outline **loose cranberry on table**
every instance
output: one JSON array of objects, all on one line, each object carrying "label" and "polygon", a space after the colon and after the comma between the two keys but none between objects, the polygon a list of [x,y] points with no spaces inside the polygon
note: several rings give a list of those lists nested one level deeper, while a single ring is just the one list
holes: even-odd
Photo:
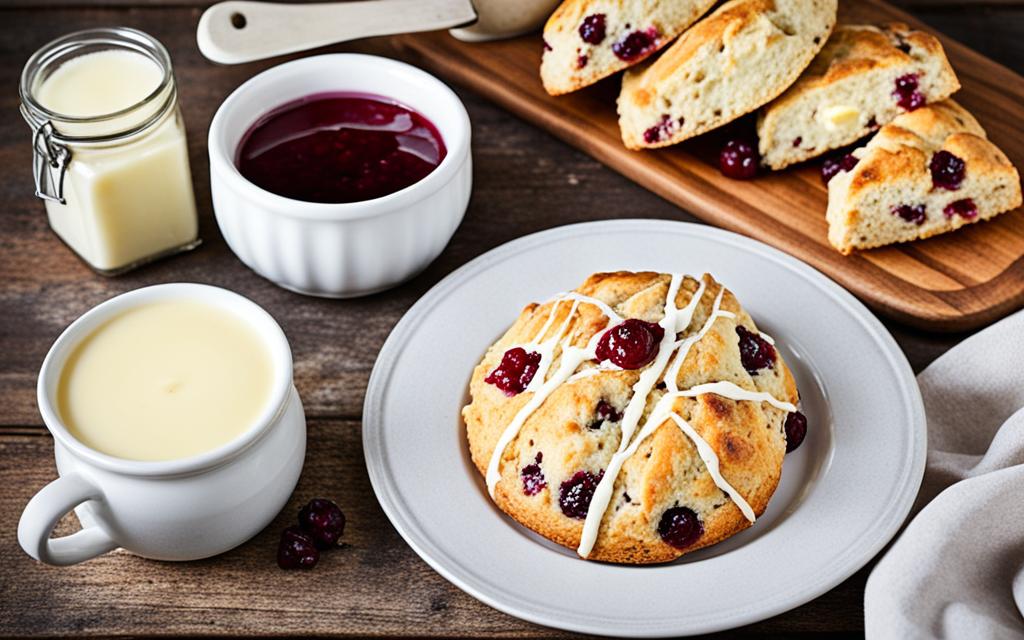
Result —
[{"label": "loose cranberry on table", "polygon": [[807,420],[804,414],[798,411],[787,414],[784,426],[786,438],[786,453],[792,452],[800,446],[804,440],[807,430]]},{"label": "loose cranberry on table", "polygon": [[685,507],[673,507],[666,510],[662,515],[657,528],[659,535],[664,542],[677,549],[681,550],[691,546],[704,534],[703,526],[698,516],[692,509]]},{"label": "loose cranberry on table", "polygon": [[726,142],[719,153],[719,167],[722,174],[729,178],[742,180],[754,178],[757,174],[760,160],[758,151],[755,144],[749,141],[741,139],[733,139]]},{"label": "loose cranberry on table", "polygon": [[636,319],[628,319],[609,330],[601,338],[596,349],[596,356],[599,361],[608,360],[623,369],[639,369],[653,361],[657,355],[665,331],[660,325]]},{"label": "loose cranberry on table", "polygon": [[277,562],[279,567],[283,569],[312,569],[318,562],[320,554],[311,535],[298,526],[291,526],[282,532],[277,554]]},{"label": "loose cranberry on table", "polygon": [[776,358],[776,351],[774,346],[757,333],[751,332],[741,325],[735,327],[739,338],[739,347],[742,365],[746,371],[752,375],[756,375],[760,370],[772,367]]},{"label": "loose cranberry on table", "polygon": [[538,370],[541,360],[541,354],[537,352],[528,352],[519,346],[505,352],[501,362],[484,380],[487,384],[492,384],[502,391],[505,395],[511,397],[523,392],[532,380]]},{"label": "loose cranberry on table", "polygon": [[300,526],[312,536],[318,548],[322,550],[337,546],[344,531],[346,521],[344,515],[336,503],[326,499],[318,498],[312,500],[300,510],[298,518]]}]

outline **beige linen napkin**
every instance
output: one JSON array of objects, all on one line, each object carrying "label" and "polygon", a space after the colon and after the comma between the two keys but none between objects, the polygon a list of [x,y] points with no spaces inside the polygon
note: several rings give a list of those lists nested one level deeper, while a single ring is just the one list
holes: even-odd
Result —
[{"label": "beige linen napkin", "polygon": [[914,510],[920,510],[870,575],[865,594],[865,631],[868,639],[963,638],[1024,638],[1024,413],[1024,312],[1019,312],[957,345],[918,375],[928,420],[928,454],[925,478]]}]

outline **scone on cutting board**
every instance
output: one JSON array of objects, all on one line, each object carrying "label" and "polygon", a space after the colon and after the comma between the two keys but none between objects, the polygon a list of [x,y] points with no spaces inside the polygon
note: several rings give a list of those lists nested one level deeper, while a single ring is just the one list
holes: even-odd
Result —
[{"label": "scone on cutting board", "polygon": [[776,97],[792,84],[824,45],[835,24],[837,0],[730,0],[688,30],[653,62],[626,71],[618,103],[619,122],[625,147],[633,149],[662,147],[677,143],[720,126],[757,109]]},{"label": "scone on cutting board", "polygon": [[795,381],[771,338],[760,332],[732,293],[707,274],[699,279],[679,274],[619,272],[593,274],[578,288],[540,304],[528,304],[505,335],[490,347],[471,376],[470,403],[462,410],[471,456],[497,506],[524,526],[590,560],[629,563],[662,563],[725,539],[750,526],[763,513],[778,484],[786,452],[797,447],[806,432],[806,418],[796,409],[799,398]]},{"label": "scone on cutting board", "polygon": [[947,98],[959,89],[959,83],[939,41],[932,35],[911,29],[902,23],[890,23],[879,27],[864,25],[838,25],[822,50],[794,85],[760,111],[757,126],[760,152],[764,165],[777,170],[853,143],[901,114]]},{"label": "scone on cutting board", "polygon": [[712,7],[716,0],[565,0],[550,17],[544,28],[544,50],[540,71],[543,84],[549,95],[560,95],[580,89],[641,61],[668,44]]},{"label": "scone on cutting board", "polygon": [[827,216],[829,242],[842,253],[933,236],[1012,210],[1022,204],[1020,175],[1001,150],[988,140],[984,131],[972,115],[952,100],[946,100],[899,116],[881,129],[866,145],[853,151],[849,170],[841,171],[830,179]]}]

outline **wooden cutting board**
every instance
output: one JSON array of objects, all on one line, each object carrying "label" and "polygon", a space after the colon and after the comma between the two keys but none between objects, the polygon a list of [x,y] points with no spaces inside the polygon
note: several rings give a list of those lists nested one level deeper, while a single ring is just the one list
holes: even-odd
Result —
[{"label": "wooden cutting board", "polygon": [[[617,76],[569,96],[554,98],[543,92],[538,73],[541,51],[540,35],[484,44],[465,44],[441,32],[395,37],[394,44],[406,55],[443,77],[474,90],[534,124],[545,129],[631,179],[708,222],[763,241],[808,262],[848,288],[878,312],[925,329],[949,331],[970,329],[995,320],[1024,304],[1024,208],[941,237],[843,256],[827,244],[825,216],[827,192],[820,179],[818,160],[749,181],[737,181],[722,177],[717,168],[717,153],[723,133],[714,132],[664,150],[633,152],[621,145],[615,105],[619,82]],[[992,139],[1020,169],[1024,166],[1024,78],[960,44],[938,34],[963,86],[954,98],[974,113]],[[931,30],[909,15],[879,0],[842,0],[839,20],[856,24],[897,20]],[[624,215],[643,216],[644,211],[623,211]]]}]

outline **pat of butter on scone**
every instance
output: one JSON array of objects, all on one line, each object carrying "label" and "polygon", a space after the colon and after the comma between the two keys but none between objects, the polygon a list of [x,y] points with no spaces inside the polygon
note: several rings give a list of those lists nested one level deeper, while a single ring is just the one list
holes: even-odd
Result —
[{"label": "pat of butter on scone", "polygon": [[827,130],[834,131],[854,125],[858,120],[860,112],[857,108],[846,105],[837,105],[824,108],[820,112],[820,120]]}]

